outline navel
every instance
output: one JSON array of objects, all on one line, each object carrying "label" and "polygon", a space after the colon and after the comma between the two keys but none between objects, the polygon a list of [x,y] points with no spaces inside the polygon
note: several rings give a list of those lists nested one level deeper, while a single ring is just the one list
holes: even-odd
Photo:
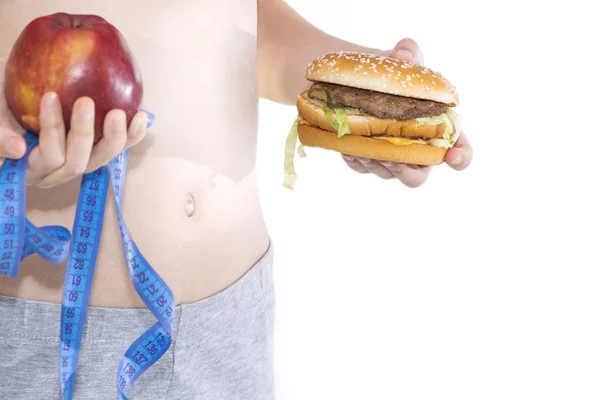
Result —
[{"label": "navel", "polygon": [[189,193],[188,192],[185,208],[186,213],[188,217],[190,217],[194,214],[196,207],[195,198]]}]

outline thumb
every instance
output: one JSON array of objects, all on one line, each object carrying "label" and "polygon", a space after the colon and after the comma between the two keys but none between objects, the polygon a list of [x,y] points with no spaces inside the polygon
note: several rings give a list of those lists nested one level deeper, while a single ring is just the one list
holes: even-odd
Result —
[{"label": "thumb", "polygon": [[390,54],[391,57],[404,61],[421,65],[424,65],[424,58],[422,53],[418,45],[414,40],[409,38],[405,38],[398,42]]}]

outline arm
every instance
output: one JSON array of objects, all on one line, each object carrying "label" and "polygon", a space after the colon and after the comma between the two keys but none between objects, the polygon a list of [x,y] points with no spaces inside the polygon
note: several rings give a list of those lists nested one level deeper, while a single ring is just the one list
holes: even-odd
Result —
[{"label": "arm", "polygon": [[[360,46],[329,35],[312,25],[298,14],[282,0],[258,0],[258,71],[260,96],[273,101],[289,105],[295,104],[296,95],[309,86],[305,78],[305,67],[313,60],[325,53],[333,51],[355,51],[389,56],[409,62],[423,64],[423,56],[416,42],[410,39],[403,39],[391,50],[387,51]],[[360,173],[371,173],[385,179],[397,178],[407,186],[417,187],[424,183],[432,168],[396,163],[389,163],[343,155],[345,162],[354,170]],[[472,157],[472,148],[463,132],[453,148],[447,152],[445,160],[455,171],[464,169],[470,164]]]},{"label": "arm", "polygon": [[258,71],[260,96],[273,101],[289,105],[294,104],[297,94],[307,87],[307,82],[304,77],[305,69],[310,62],[326,52],[343,50],[373,53],[380,55],[390,53],[383,51],[360,46],[329,35],[315,27],[298,14],[282,0],[258,0]]}]

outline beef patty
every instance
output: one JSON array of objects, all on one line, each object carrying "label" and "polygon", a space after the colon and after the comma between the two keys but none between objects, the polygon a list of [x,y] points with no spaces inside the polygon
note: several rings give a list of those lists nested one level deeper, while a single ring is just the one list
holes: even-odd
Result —
[{"label": "beef patty", "polygon": [[364,113],[372,115],[384,119],[389,118],[399,120],[411,120],[416,118],[436,116],[446,112],[447,105],[442,103],[426,100],[405,97],[377,92],[338,85],[322,83],[319,82],[314,84],[311,88],[317,89],[318,88],[328,90],[332,101],[336,103],[341,103],[347,106],[360,109]]}]

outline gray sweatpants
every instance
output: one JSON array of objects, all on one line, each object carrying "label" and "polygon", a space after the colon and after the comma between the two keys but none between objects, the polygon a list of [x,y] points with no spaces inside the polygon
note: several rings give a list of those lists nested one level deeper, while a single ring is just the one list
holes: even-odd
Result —
[{"label": "gray sweatpants", "polygon": [[[174,318],[173,342],[167,353],[137,380],[127,394],[130,400],[144,399],[213,400],[256,400],[273,399],[273,362],[272,345],[274,298],[272,282],[272,247],[259,262],[243,277],[227,289],[205,300],[176,307]],[[60,388],[58,359],[60,315],[60,305],[4,297],[0,296],[0,400],[60,400]],[[116,385],[117,367],[124,353],[134,340],[157,321],[147,309],[89,308],[83,338],[73,400],[115,400],[117,396]]]}]

